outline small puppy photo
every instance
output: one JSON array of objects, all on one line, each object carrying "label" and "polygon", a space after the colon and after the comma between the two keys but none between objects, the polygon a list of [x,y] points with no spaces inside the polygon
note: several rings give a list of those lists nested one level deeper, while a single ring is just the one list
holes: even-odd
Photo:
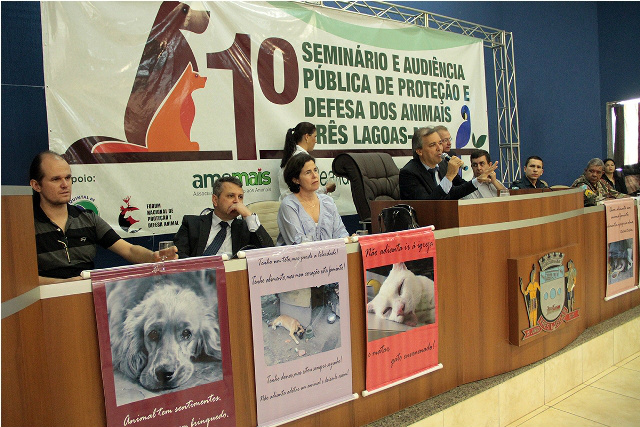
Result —
[{"label": "small puppy photo", "polygon": [[262,330],[265,362],[267,366],[276,365],[338,348],[341,344],[341,339],[339,309],[339,290],[337,282],[323,286],[304,288],[292,291],[270,294],[261,297],[262,317]]},{"label": "small puppy photo", "polygon": [[222,358],[220,338],[215,270],[202,270],[117,281],[106,285],[107,309],[117,406],[140,400],[221,380],[222,376]]}]

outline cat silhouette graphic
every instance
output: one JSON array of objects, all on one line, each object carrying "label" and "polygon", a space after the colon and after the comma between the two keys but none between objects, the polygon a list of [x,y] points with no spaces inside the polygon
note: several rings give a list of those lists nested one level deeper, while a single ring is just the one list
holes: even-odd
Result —
[{"label": "cat silhouette graphic", "polygon": [[97,163],[96,154],[112,153],[197,151],[200,146],[190,140],[190,133],[195,114],[195,107],[191,94],[194,90],[205,87],[206,78],[199,75],[195,55],[181,31],[189,31],[200,35],[208,27],[210,16],[209,11],[198,11],[181,2],[165,1],[160,6],[145,45],[124,115],[124,129],[127,141],[107,136],[89,136],[74,142],[67,150],[63,157],[70,163]]}]

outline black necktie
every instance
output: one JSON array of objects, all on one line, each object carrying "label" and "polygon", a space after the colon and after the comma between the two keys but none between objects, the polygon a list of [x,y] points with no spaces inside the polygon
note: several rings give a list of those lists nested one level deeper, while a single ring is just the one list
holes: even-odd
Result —
[{"label": "black necktie", "polygon": [[437,171],[437,169],[435,168],[429,168],[428,171],[434,181],[434,183],[437,183],[436,175]]},{"label": "black necktie", "polygon": [[225,221],[221,221],[220,224],[221,228],[214,238],[211,244],[204,250],[203,256],[216,255],[223,243],[226,237],[226,229],[229,224]]}]

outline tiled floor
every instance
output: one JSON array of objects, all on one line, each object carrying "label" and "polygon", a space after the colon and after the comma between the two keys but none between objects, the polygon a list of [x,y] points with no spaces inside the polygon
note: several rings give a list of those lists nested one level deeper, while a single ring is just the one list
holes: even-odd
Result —
[{"label": "tiled floor", "polygon": [[550,401],[535,411],[507,425],[506,427],[548,427],[552,426],[565,427],[600,427],[604,426],[617,427],[640,427],[640,353],[635,353],[601,373],[566,393]]},{"label": "tiled floor", "polygon": [[[376,427],[393,425],[404,417],[415,417],[420,419],[401,426],[418,427],[539,427],[640,427],[640,323],[639,308],[634,308],[619,319],[612,320],[604,327],[587,332],[564,350],[526,368],[509,378],[494,377],[485,380],[483,391],[472,394],[447,406],[447,400],[459,399],[460,394],[447,396],[449,392],[409,408],[400,417],[377,420]],[[424,418],[420,415],[439,405],[443,409]]]}]

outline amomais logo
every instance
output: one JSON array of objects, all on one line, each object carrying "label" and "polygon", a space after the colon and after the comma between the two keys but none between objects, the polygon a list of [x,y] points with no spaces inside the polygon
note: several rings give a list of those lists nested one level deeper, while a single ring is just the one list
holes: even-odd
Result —
[{"label": "amomais logo", "polygon": [[243,171],[241,172],[221,173],[223,174],[214,173],[194,174],[193,179],[192,186],[197,189],[210,188],[216,180],[222,177],[234,176],[241,180],[244,186],[255,186],[270,185],[272,181],[270,175],[270,171],[263,171],[262,168],[258,168],[257,172],[252,171],[248,172]]}]

